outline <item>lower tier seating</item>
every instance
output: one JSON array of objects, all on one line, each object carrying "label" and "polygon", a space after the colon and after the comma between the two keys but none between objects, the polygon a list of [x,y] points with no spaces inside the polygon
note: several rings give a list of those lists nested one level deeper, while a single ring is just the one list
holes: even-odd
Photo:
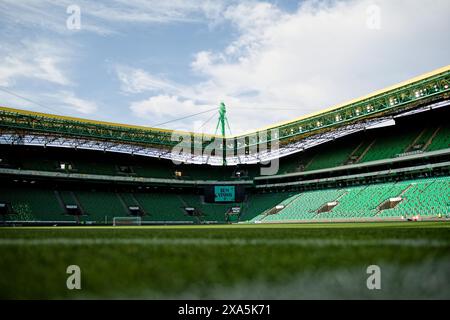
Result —
[{"label": "lower tier seating", "polygon": [[[124,192],[101,190],[58,190],[30,185],[16,185],[0,186],[0,203],[7,204],[10,212],[0,216],[0,220],[25,221],[79,221],[101,223],[111,223],[114,217],[123,217],[131,214],[129,208],[137,206],[141,209],[144,221],[155,222],[186,222],[190,223],[207,222],[227,222],[227,213],[233,207],[241,207],[239,221],[280,222],[287,221],[377,218],[407,218],[418,215],[426,217],[448,216],[450,212],[450,176],[445,176],[341,188],[316,190],[301,192],[283,192],[249,193],[243,202],[220,204],[205,203],[202,195],[186,193],[167,193],[147,191],[135,192]],[[68,205],[81,208],[81,216],[72,215],[66,210]],[[196,209],[195,215],[190,215],[186,212],[185,207],[192,207]]]},{"label": "lower tier seating", "polygon": [[382,218],[407,218],[418,215],[423,217],[444,216],[450,214],[450,177],[438,177],[397,182],[393,183],[386,183],[347,188],[312,191],[303,192],[293,196],[287,200],[278,203],[285,207],[281,210],[267,215],[261,215],[253,219],[266,222],[277,221],[283,221],[335,219]]}]

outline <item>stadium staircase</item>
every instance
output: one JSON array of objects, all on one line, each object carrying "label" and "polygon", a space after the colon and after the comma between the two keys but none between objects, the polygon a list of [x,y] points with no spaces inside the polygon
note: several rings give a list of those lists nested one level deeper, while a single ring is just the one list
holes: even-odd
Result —
[{"label": "stadium staircase", "polygon": [[[289,221],[314,219],[317,214],[317,210],[325,203],[333,201],[342,195],[346,190],[338,190],[332,189],[330,190],[325,190],[305,192],[285,200],[286,207],[276,214],[267,216],[263,221],[278,221],[282,220]],[[282,206],[285,203],[281,203]]]},{"label": "stadium staircase", "polygon": [[437,127],[434,131],[432,135],[429,139],[425,144],[423,148],[423,150],[428,150],[429,147],[434,139],[437,135],[441,129],[441,127]]},{"label": "stadium staircase", "polygon": [[444,126],[446,127],[441,127],[436,135],[428,147],[428,151],[431,151],[443,149],[450,148],[450,126]]},{"label": "stadium staircase", "polygon": [[375,140],[372,140],[368,141],[362,141],[355,150],[354,150],[345,163],[346,164],[351,164],[360,162],[360,161],[366,154],[375,142]]},{"label": "stadium staircase", "polygon": [[[196,208],[197,212],[201,211],[200,212],[200,215],[194,215],[193,218],[197,223],[199,223],[203,221],[202,213],[200,208],[197,208],[196,207],[190,204],[185,200],[183,196],[179,195],[177,195],[177,197],[181,203],[182,203],[184,207],[192,207]],[[194,196],[193,196],[194,198],[196,197]],[[194,203],[196,202],[195,200]]]},{"label": "stadium staircase", "polygon": [[[263,212],[259,218],[261,221],[280,213],[286,209],[295,201],[300,197],[302,196],[302,194],[298,194],[290,197],[286,199],[280,203],[276,206],[268,209]],[[282,208],[280,209],[276,208],[278,207]],[[270,218],[266,220],[272,220]]]},{"label": "stadium staircase", "polygon": [[424,148],[432,136],[434,132],[433,128],[429,127],[425,127],[420,133],[413,142],[409,145],[405,151],[405,153],[408,153],[418,151],[423,151]]},{"label": "stadium staircase", "polygon": [[249,195],[247,201],[247,207],[244,214],[241,217],[241,221],[257,221],[261,220],[263,216],[265,216],[266,212],[272,209],[278,204],[296,194],[294,193],[279,192],[281,193],[273,193],[253,194]]}]

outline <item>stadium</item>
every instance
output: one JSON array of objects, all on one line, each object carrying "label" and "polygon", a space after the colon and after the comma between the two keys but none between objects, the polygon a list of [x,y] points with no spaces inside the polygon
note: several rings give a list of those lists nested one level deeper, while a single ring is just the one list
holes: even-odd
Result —
[{"label": "stadium", "polygon": [[[44,248],[49,245],[87,249],[99,245],[108,257],[135,254],[152,257],[156,253],[137,249],[141,246],[155,246],[154,250],[163,250],[160,261],[166,261],[172,272],[183,270],[182,280],[170,281],[170,272],[152,268],[143,274],[155,272],[159,282],[168,284],[161,292],[145,293],[153,297],[170,296],[185,286],[191,276],[203,276],[194,297],[223,297],[224,293],[204,291],[209,283],[237,282],[246,277],[252,278],[249,266],[241,267],[246,270],[234,279],[229,270],[220,276],[208,275],[218,267],[239,268],[240,259],[230,257],[248,254],[255,261],[271,264],[267,257],[274,245],[281,260],[286,250],[305,246],[338,248],[339,264],[357,257],[340,252],[344,247],[360,246],[370,251],[386,242],[387,250],[381,250],[382,258],[396,253],[408,260],[421,260],[422,256],[438,257],[438,265],[447,263],[441,261],[442,250],[448,250],[448,237],[450,166],[450,129],[449,124],[450,70],[448,66],[324,111],[241,136],[231,137],[218,135],[205,137],[189,132],[176,132],[178,137],[184,137],[184,149],[174,152],[182,139],[173,139],[173,132],[163,129],[132,126],[32,112],[4,107],[0,108],[1,176],[0,202],[2,225],[23,228],[2,230],[2,249],[12,249],[22,243],[21,255],[30,255],[56,265],[68,259],[65,252],[58,262]],[[208,246],[219,247],[206,265],[212,269],[198,274],[192,257],[186,257],[186,265],[169,254],[187,247],[201,254]],[[2,279],[3,294],[21,297],[59,297],[68,295],[48,284],[51,290],[43,292],[37,287],[21,290]],[[2,270],[19,278],[14,261],[18,252],[5,253]],[[107,290],[99,279],[99,288],[91,288],[92,297],[115,297],[121,285]],[[128,264],[118,263],[127,280],[136,281],[138,260]],[[440,294],[428,288],[431,297],[448,297],[448,290],[435,284]],[[218,126],[226,126],[225,105],[221,104]],[[272,271],[253,272],[264,279],[281,266],[274,264]],[[188,146],[197,139],[201,141],[201,153]],[[278,167],[274,174],[262,174],[275,162]],[[260,247],[260,259],[248,252],[252,247]],[[395,241],[403,244],[402,236],[408,245],[397,251]],[[408,246],[428,248],[411,254]],[[413,297],[428,297],[426,292],[414,291]],[[292,262],[304,259],[299,249]],[[218,258],[222,249],[230,260]],[[87,254],[76,257],[86,264]],[[97,260],[91,272],[102,267]],[[406,286],[400,294],[406,294],[410,288]],[[313,266],[319,261],[305,261]],[[272,290],[265,288],[262,297]],[[350,297],[361,293],[350,291]]]},{"label": "stadium", "polygon": [[[450,152],[449,103],[450,68],[448,66],[397,85],[318,113],[241,136],[225,137],[226,107],[222,104],[218,123],[224,135],[207,136],[186,132],[176,132],[183,140],[172,139],[174,132],[163,129],[138,127],[17,110],[4,107],[0,108],[1,124],[1,193],[2,223],[8,225],[96,225],[135,224],[148,225],[171,224],[275,223],[298,222],[353,221],[441,220],[449,218],[449,168]],[[269,176],[264,171],[270,162],[277,162],[278,168]],[[191,147],[192,141],[199,141],[199,148]],[[185,147],[175,151],[179,144]]]}]

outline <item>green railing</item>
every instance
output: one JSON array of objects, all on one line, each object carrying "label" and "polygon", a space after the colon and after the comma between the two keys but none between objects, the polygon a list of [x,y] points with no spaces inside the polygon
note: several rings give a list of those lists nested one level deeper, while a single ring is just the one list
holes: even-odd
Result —
[{"label": "green railing", "polygon": [[[237,153],[240,149],[252,147],[261,143],[270,142],[277,139],[282,145],[322,132],[345,126],[365,119],[397,113],[415,108],[419,105],[448,98],[450,97],[450,71],[443,72],[409,84],[323,113],[303,119],[268,128],[266,141],[262,140],[262,131],[257,131],[251,134],[227,138],[226,145]],[[22,131],[27,133],[44,134],[73,138],[80,138],[156,147],[168,150],[178,144],[180,140],[172,141],[173,131],[154,128],[138,128],[76,120],[64,119],[42,115],[22,113],[4,107],[0,112],[0,128],[4,130]],[[215,136],[192,133],[185,133],[191,140],[202,139],[202,151],[211,143],[210,139]],[[275,129],[278,134],[272,135],[269,129]],[[216,150],[222,153],[222,146],[217,146]]]}]

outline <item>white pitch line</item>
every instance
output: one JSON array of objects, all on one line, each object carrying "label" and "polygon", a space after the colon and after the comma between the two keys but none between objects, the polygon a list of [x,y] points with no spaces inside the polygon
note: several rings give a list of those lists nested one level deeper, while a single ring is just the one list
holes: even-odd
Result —
[{"label": "white pitch line", "polygon": [[446,247],[450,246],[450,241],[427,239],[393,239],[371,240],[360,240],[326,239],[315,238],[303,239],[243,239],[239,238],[229,239],[180,238],[126,238],[122,239],[112,238],[53,238],[31,239],[24,239],[4,238],[0,240],[0,246],[35,246],[58,245],[76,246],[91,245],[141,245],[156,246],[173,245],[190,246],[194,245],[199,246],[223,246],[227,245],[236,246],[280,246],[287,245],[292,246],[315,247],[338,246],[384,246],[417,247]]}]

